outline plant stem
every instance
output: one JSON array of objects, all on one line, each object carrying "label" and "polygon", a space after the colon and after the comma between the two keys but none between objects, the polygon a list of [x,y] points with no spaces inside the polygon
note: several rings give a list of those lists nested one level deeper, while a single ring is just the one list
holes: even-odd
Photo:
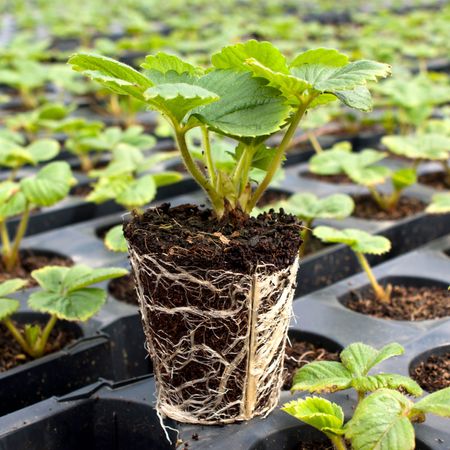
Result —
[{"label": "plant stem", "polygon": [[321,145],[317,138],[313,132],[308,132],[307,134],[310,141],[316,153],[321,153],[323,150]]},{"label": "plant stem", "polygon": [[357,391],[358,399],[358,405],[365,397],[365,392],[361,391]]},{"label": "plant stem", "polygon": [[4,318],[3,322],[13,336],[15,340],[19,343],[24,352],[31,356],[32,356],[33,352],[33,351],[28,344],[24,338],[21,333],[14,325],[10,318]]},{"label": "plant stem", "polygon": [[82,171],[84,173],[88,173],[93,168],[93,164],[88,154],[84,153],[79,153],[79,157]]},{"label": "plant stem", "polygon": [[198,184],[204,189],[211,201],[214,210],[218,218],[222,217],[225,208],[223,200],[214,188],[203,175],[192,158],[186,144],[185,135],[185,131],[180,129],[179,127],[175,127],[175,136],[177,144],[187,169]]},{"label": "plant stem", "polygon": [[285,152],[307,108],[313,97],[306,102],[301,104],[294,116],[278,148],[263,180],[259,185],[248,202],[246,212],[250,213],[257,203],[259,199],[267,188],[272,180],[282,161]]},{"label": "plant stem", "polygon": [[2,245],[2,252],[7,255],[10,253],[11,249],[11,245],[9,236],[6,224],[3,220],[0,224],[0,229]]},{"label": "plant stem", "polygon": [[24,211],[21,218],[15,237],[14,241],[9,253],[5,257],[5,263],[7,271],[11,271],[17,263],[19,258],[19,248],[22,240],[26,232],[29,220],[30,212],[30,205],[31,204],[27,203]]},{"label": "plant stem", "polygon": [[305,255],[311,236],[311,229],[312,221],[310,220],[304,220],[304,228],[302,234],[303,243],[300,247],[299,252],[299,256],[302,257]]},{"label": "plant stem", "polygon": [[8,181],[14,182],[16,178],[17,174],[17,168],[12,168],[10,174],[8,178]]},{"label": "plant stem", "polygon": [[332,442],[336,450],[347,450],[347,447],[343,438],[344,437],[338,436],[332,436],[328,435],[328,436]]},{"label": "plant stem", "polygon": [[208,130],[206,126],[202,126],[201,129],[205,154],[207,168],[211,184],[214,185],[215,183],[216,176],[215,175],[214,165],[212,157],[211,148]]},{"label": "plant stem", "polygon": [[368,188],[373,199],[380,209],[385,211],[389,211],[389,200],[386,199],[383,194],[379,193],[373,186],[369,186]]},{"label": "plant stem", "polygon": [[361,266],[366,273],[368,277],[377,298],[381,302],[389,304],[390,302],[390,297],[387,291],[378,283],[366,258],[363,253],[359,252],[355,252],[357,258]]},{"label": "plant stem", "polygon": [[57,316],[53,314],[50,318],[45,327],[34,349],[34,355],[33,355],[35,358],[40,357],[44,354],[45,348],[49,337],[51,332],[53,329],[57,321]]}]

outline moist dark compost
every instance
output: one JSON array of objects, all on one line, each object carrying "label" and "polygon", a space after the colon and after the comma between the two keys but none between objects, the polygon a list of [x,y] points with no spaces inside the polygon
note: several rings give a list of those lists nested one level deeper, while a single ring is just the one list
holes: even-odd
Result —
[{"label": "moist dark compost", "polygon": [[437,355],[431,354],[426,360],[421,362],[411,370],[411,376],[422,388],[431,393],[441,389],[450,387],[450,351]]},{"label": "moist dark compost", "polygon": [[417,198],[407,197],[401,197],[397,205],[391,211],[383,211],[369,195],[361,195],[359,196],[352,196],[355,202],[355,208],[352,215],[359,218],[373,220],[397,220],[417,214],[425,210],[426,204]]},{"label": "moist dark compost", "polygon": [[450,315],[450,295],[448,291],[439,287],[421,287],[396,285],[392,287],[391,301],[389,304],[383,303],[376,299],[375,294],[371,290],[363,293],[353,292],[342,302],[349,308],[360,313],[388,319],[414,321],[418,321],[446,317]]},{"label": "moist dark compost", "polygon": [[265,213],[253,218],[236,212],[220,222],[213,217],[211,211],[191,205],[184,205],[172,208],[167,203],[158,208],[148,210],[142,215],[135,215],[124,228],[126,237],[130,245],[130,257],[135,275],[143,322],[158,383],[158,407],[171,418],[189,423],[227,423],[267,413],[276,406],[282,382],[282,369],[285,342],[291,311],[291,304],[296,277],[301,226],[296,218],[281,211]]},{"label": "moist dark compost", "polygon": [[108,290],[111,295],[116,299],[123,302],[133,305],[137,305],[139,304],[135,285],[134,276],[131,274],[119,278],[113,279],[108,285]]},{"label": "moist dark compost", "polygon": [[353,184],[352,180],[345,174],[325,175],[317,174],[307,171],[305,172],[301,172],[299,175],[304,178],[311,179],[322,182],[326,183],[335,184]]},{"label": "moist dark compost", "polygon": [[432,172],[419,175],[418,180],[419,183],[433,188],[437,190],[443,190],[450,189],[450,183],[446,176],[445,172],[441,171]]}]

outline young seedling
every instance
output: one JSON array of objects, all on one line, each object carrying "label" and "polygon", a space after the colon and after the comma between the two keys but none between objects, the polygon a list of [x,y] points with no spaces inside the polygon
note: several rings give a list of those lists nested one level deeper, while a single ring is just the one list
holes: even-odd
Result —
[{"label": "young seedling", "polygon": [[[303,243],[300,248],[300,255],[303,256],[307,250],[315,220],[320,219],[343,219],[351,215],[355,206],[353,200],[349,195],[343,194],[333,194],[326,197],[320,198],[311,193],[299,193],[291,196],[287,199],[266,206],[264,210],[272,209],[277,210],[282,208],[286,212],[294,215],[301,219],[304,227],[302,234]],[[259,212],[258,207],[255,212]]]},{"label": "young seedling", "polygon": [[334,392],[351,388],[355,389],[358,394],[358,403],[352,418],[344,425],[344,412],[339,405],[321,397],[309,397],[286,403],[282,409],[289,414],[323,432],[331,441],[337,450],[347,450],[346,440],[351,442],[351,448],[355,450],[369,450],[381,448],[391,448],[394,441],[397,449],[408,450],[415,448],[415,435],[412,422],[424,422],[426,413],[431,413],[450,418],[450,387],[434,393],[415,403],[398,390],[416,397],[422,395],[423,391],[417,383],[408,377],[401,375],[388,373],[368,374],[376,365],[391,357],[403,354],[403,347],[395,343],[389,344],[379,350],[362,343],[355,343],[350,345],[341,352],[341,362],[325,361],[312,362],[299,369],[294,378],[292,389],[318,393]]},{"label": "young seedling", "polygon": [[[376,163],[385,158],[388,154],[376,150],[368,149],[363,150],[355,154],[349,149],[340,145],[340,147],[330,149],[312,157],[309,164],[311,172],[322,175],[326,175],[345,174],[354,182],[367,188],[373,199],[381,210],[388,211],[395,209],[399,201],[404,190],[418,181],[415,168],[402,168],[397,170],[393,170],[385,166]],[[386,182],[385,181],[390,180],[391,186],[391,193],[385,194],[376,187]]]},{"label": "young seedling", "polygon": [[58,142],[52,139],[39,139],[28,145],[20,144],[11,140],[7,140],[0,137],[0,167],[9,169],[8,181],[15,182],[17,173],[22,167],[28,164],[35,166],[42,162],[50,160],[54,158],[59,154],[60,146]]},{"label": "young seedling", "polygon": [[[349,62],[348,57],[334,50],[321,48],[299,54],[288,64],[281,52],[270,43],[251,41],[226,47],[212,56],[212,68],[205,70],[184,61],[175,56],[162,53],[148,56],[143,64],[144,74],[110,58],[92,54],[81,53],[73,55],[68,62],[76,69],[118,94],[131,96],[160,112],[172,127],[177,145],[188,171],[206,193],[218,220],[226,216],[232,211],[240,210],[245,214],[249,214],[278,171],[290,142],[305,112],[309,109],[338,99],[348,106],[365,111],[371,109],[371,97],[366,85],[368,81],[389,75],[391,69],[388,65],[366,60]],[[236,143],[233,151],[235,160],[231,175],[217,167],[211,151],[211,135],[216,133],[232,138]],[[193,128],[200,128],[204,139],[202,146],[207,171],[200,170],[187,147],[186,134]],[[250,179],[250,170],[258,165],[262,158],[265,162],[262,180],[255,183]],[[284,135],[277,148],[267,148],[265,140],[284,129]]]},{"label": "young seedling", "polygon": [[326,226],[318,226],[313,230],[313,234],[324,242],[329,243],[341,243],[349,246],[356,256],[362,268],[366,273],[377,299],[381,302],[386,303],[390,303],[390,296],[392,287],[389,285],[385,288],[379,284],[364,254],[370,254],[379,255],[387,252],[391,249],[391,244],[389,240],[382,236],[374,236],[361,230],[355,229],[348,229],[338,230],[334,228]]},{"label": "young seedling", "polygon": [[397,391],[389,389],[381,389],[374,392],[360,402],[350,420],[344,424],[344,411],[339,405],[321,397],[309,397],[290,402],[284,405],[282,410],[303,422],[323,432],[331,441],[336,450],[347,450],[346,440],[350,441],[352,450],[373,450],[385,448],[390,449],[413,450],[416,444],[413,423],[423,423],[428,413],[444,417],[450,417],[450,387],[431,394],[415,403],[411,399]]},{"label": "young seedling", "polygon": [[439,194],[434,194],[432,198],[432,202],[430,203],[426,209],[426,212],[430,214],[446,214],[450,213],[450,193],[437,193]]},{"label": "young seedling", "polygon": [[[27,229],[31,210],[36,207],[47,207],[56,204],[67,196],[71,187],[76,181],[72,176],[70,166],[65,162],[55,162],[47,164],[34,175],[24,178],[18,182],[12,181],[7,181],[0,183],[0,233],[2,245],[2,260],[4,268],[10,273],[19,263],[19,255],[20,245]],[[20,220],[12,240],[9,234],[6,224],[7,219],[20,215]]]},{"label": "young seedling", "polygon": [[50,318],[44,327],[37,324],[26,324],[23,332],[13,324],[12,316],[20,307],[19,301],[6,297],[24,287],[28,282],[20,279],[10,280],[0,284],[0,320],[7,328],[26,354],[33,358],[38,358],[44,355],[50,335],[58,320],[79,321],[86,321],[100,310],[106,299],[106,293],[104,289],[90,287],[105,280],[121,277],[128,273],[127,269],[117,268],[93,269],[84,265],[77,265],[70,268],[66,267],[49,266],[33,271],[32,276],[38,283],[41,289],[31,294],[28,301],[28,306],[33,310],[49,314]]},{"label": "young seedling", "polygon": [[445,182],[450,188],[450,167],[448,162],[450,155],[450,136],[436,133],[423,133],[414,135],[402,136],[383,136],[382,143],[387,147],[389,151],[395,154],[412,160],[414,169],[422,162],[433,161],[437,161],[441,163],[445,174]]},{"label": "young seedling", "polygon": [[[178,172],[168,171],[162,171],[154,174],[148,173],[156,165],[161,162],[174,157],[178,153],[166,152],[154,153],[147,157],[136,147],[125,144],[119,144],[113,151],[113,156],[111,161],[105,169],[90,172],[89,175],[97,180],[93,185],[93,190],[85,199],[99,204],[112,199],[129,211],[139,209],[153,200],[156,195],[158,187],[176,183],[182,179],[182,175]],[[122,231],[122,225],[111,228],[105,237],[105,244],[111,251],[126,252],[126,243]]]}]

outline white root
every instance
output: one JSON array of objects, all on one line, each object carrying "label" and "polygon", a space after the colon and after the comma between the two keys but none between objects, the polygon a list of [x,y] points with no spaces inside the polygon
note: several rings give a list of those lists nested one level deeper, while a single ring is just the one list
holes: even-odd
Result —
[{"label": "white root", "polygon": [[[146,254],[140,255],[130,247],[130,259],[134,271],[143,324],[149,351],[153,361],[157,390],[157,408],[159,412],[175,420],[186,423],[205,424],[229,423],[267,414],[277,405],[282,384],[284,350],[292,308],[292,303],[298,266],[298,258],[289,268],[274,272],[273,266],[259,265],[253,275],[238,273],[229,271],[179,267],[166,260],[163,255]],[[160,327],[161,318],[178,324],[186,331],[180,336],[173,336]],[[172,303],[170,293],[175,291],[185,293],[185,303],[180,306]],[[202,299],[195,305],[191,305],[188,299]],[[214,339],[207,342],[206,329]],[[161,296],[161,292],[167,292],[168,296]]]}]

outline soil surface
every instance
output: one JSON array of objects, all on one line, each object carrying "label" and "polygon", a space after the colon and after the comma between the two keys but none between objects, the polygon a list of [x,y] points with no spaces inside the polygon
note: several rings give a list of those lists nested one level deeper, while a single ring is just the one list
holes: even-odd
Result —
[{"label": "soil surface", "polygon": [[438,390],[450,387],[450,351],[440,355],[431,355],[425,360],[411,370],[411,377],[424,389],[428,392],[434,392]]},{"label": "soil surface", "polygon": [[257,265],[262,263],[274,265],[273,271],[284,269],[293,263],[297,255],[301,240],[300,235],[301,225],[297,218],[282,211],[260,214],[257,218],[247,217],[242,214],[234,214],[218,222],[208,209],[202,209],[195,205],[183,205],[172,208],[166,203],[157,208],[148,209],[143,215],[134,215],[132,220],[124,227],[125,236],[135,249],[139,249],[140,254],[150,253],[165,255],[165,259],[180,266],[210,269],[222,269],[242,273],[252,273]]},{"label": "soil surface", "polygon": [[307,171],[303,172],[300,172],[299,176],[303,178],[311,179],[322,182],[326,183],[335,184],[353,184],[352,180],[348,176],[344,174],[328,175],[323,175],[317,174]]},{"label": "soil surface", "polygon": [[285,200],[289,198],[291,194],[282,191],[272,190],[268,190],[263,193],[263,194],[259,200],[257,206],[261,208],[280,201]]},{"label": "soil surface", "polygon": [[290,390],[294,376],[297,370],[307,364],[313,361],[320,361],[324,360],[331,361],[339,361],[339,352],[333,352],[311,342],[305,341],[291,341],[292,346],[287,343],[284,363],[285,373],[284,382],[282,388],[284,390]]},{"label": "soil surface", "polygon": [[[9,331],[4,325],[0,324],[0,372],[3,372],[12,368],[33,360],[33,359],[24,353],[20,346],[11,335]],[[77,339],[76,335],[71,331],[60,329],[56,326],[52,331],[45,350],[45,354],[53,353],[61,349]],[[13,322],[16,327],[22,331],[24,330],[24,325]]]},{"label": "soil surface", "polygon": [[355,202],[355,208],[352,215],[358,218],[376,220],[397,220],[414,215],[424,210],[427,205],[419,199],[408,197],[401,197],[396,207],[392,210],[387,212],[388,211],[381,210],[374,200],[369,195],[362,195],[358,196],[352,196]]},{"label": "soil surface", "polygon": [[387,319],[414,321],[418,321],[446,317],[450,315],[450,294],[447,290],[440,287],[419,287],[398,285],[392,287],[391,304],[382,303],[376,299],[372,290],[364,293],[355,292],[351,292],[349,298],[343,300],[344,305],[353,310],[361,313]]},{"label": "soil surface", "polygon": [[113,279],[108,285],[108,290],[111,295],[116,299],[123,302],[134,305],[138,306],[139,304],[135,287],[135,283],[133,275],[129,274],[119,278]]},{"label": "soil surface", "polygon": [[446,185],[445,174],[443,171],[439,171],[435,172],[432,172],[419,175],[418,180],[419,183],[433,188],[437,190],[443,190],[450,189],[450,187],[447,183]]},{"label": "soil surface", "polygon": [[31,271],[42,268],[48,265],[64,266],[69,267],[75,264],[71,258],[58,255],[54,255],[47,253],[34,252],[33,250],[20,251],[20,264],[12,271],[7,273],[2,263],[0,266],[0,282],[13,278],[23,278],[29,281],[28,287],[37,286],[37,282],[31,277]]},{"label": "soil surface", "polygon": [[70,195],[75,196],[86,198],[93,190],[93,187],[88,184],[79,184],[81,185],[77,185],[71,190]]},{"label": "soil surface", "polygon": [[297,450],[334,450],[334,446],[330,442],[322,441],[311,441],[313,442],[299,443]]}]

